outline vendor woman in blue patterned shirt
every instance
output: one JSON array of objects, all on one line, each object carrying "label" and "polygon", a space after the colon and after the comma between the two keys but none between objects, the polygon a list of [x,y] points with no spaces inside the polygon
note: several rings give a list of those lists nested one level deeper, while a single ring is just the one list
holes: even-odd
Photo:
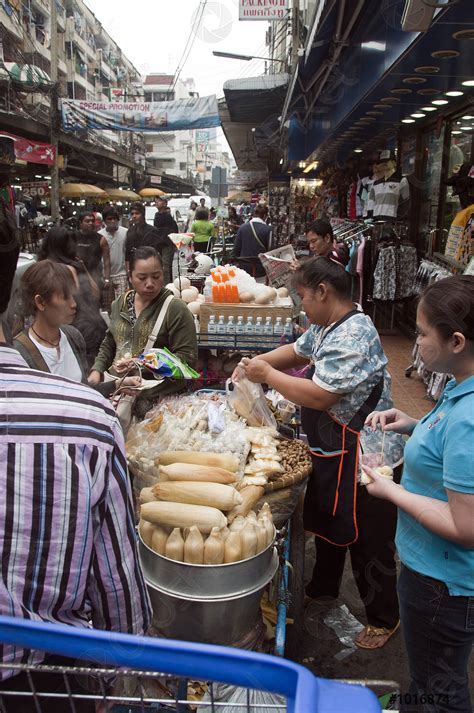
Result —
[{"label": "vendor woman in blue patterned shirt", "polygon": [[[382,433],[364,428],[364,422],[369,412],[392,407],[390,380],[386,367],[387,361],[378,334],[370,318],[357,309],[352,301],[349,278],[343,267],[328,257],[316,257],[305,262],[295,276],[298,292],[312,327],[295,342],[244,362],[246,375],[253,382],[268,384],[288,399],[302,407],[302,424],[312,454],[313,470],[309,480],[304,507],[304,529],[315,533],[316,559],[312,579],[305,590],[309,598],[316,599],[338,597],[346,553],[349,547],[354,576],[366,611],[368,625],[360,632],[355,642],[360,648],[373,649],[382,647],[399,627],[394,537],[396,524],[396,508],[389,502],[377,501],[360,482],[360,454],[382,454]],[[394,468],[394,479],[399,479],[403,454],[403,438],[396,434],[387,432],[383,445],[383,463]],[[288,375],[283,371],[306,364],[311,365],[306,379]]]}]

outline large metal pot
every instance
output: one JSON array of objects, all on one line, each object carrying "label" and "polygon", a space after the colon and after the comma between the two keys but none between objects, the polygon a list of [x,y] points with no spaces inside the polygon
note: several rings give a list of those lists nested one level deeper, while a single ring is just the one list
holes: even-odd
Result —
[{"label": "large metal pot", "polygon": [[175,561],[158,554],[149,548],[140,537],[139,542],[139,554],[143,571],[148,582],[156,586],[162,591],[172,595],[190,597],[196,600],[202,599],[206,600],[217,599],[227,596],[241,595],[254,590],[263,582],[268,583],[267,574],[273,560],[274,538],[267,548],[253,557],[233,563],[218,565],[196,565]]},{"label": "large metal pot", "polygon": [[[224,645],[233,645],[245,638],[256,625],[260,616],[260,602],[264,589],[274,576],[279,565],[277,551],[274,550],[264,577],[260,575],[260,582],[256,587],[233,596],[200,598],[194,598],[187,595],[180,596],[169,593],[151,582],[145,577],[154,613],[153,624],[161,635],[170,638]],[[240,584],[238,579],[233,579],[235,590],[240,590]]]},{"label": "large metal pot", "polygon": [[277,571],[279,562],[277,551],[273,543],[260,553],[249,559],[229,564],[217,565],[194,565],[175,561],[159,555],[146,546],[140,538],[139,543],[139,554],[154,613],[154,625],[160,634],[165,637],[225,645],[235,644],[245,638],[256,625],[260,616],[260,602],[263,591]]}]

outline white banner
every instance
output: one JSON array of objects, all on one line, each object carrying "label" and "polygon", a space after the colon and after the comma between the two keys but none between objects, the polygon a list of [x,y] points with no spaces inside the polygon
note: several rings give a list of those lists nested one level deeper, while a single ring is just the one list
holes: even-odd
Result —
[{"label": "white banner", "polygon": [[239,0],[239,20],[255,20],[272,21],[283,20],[287,16],[288,0]]},{"label": "white banner", "polygon": [[73,129],[84,129],[121,130],[141,132],[150,131],[154,133],[179,130],[187,130],[220,126],[220,121],[216,96],[211,96],[159,102],[129,102],[125,101],[109,102],[61,99],[61,106],[63,126],[66,130]]}]

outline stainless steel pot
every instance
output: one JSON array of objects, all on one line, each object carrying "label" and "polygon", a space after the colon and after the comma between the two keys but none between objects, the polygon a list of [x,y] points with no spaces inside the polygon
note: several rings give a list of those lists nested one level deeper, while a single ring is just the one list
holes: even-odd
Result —
[{"label": "stainless steel pot", "polygon": [[141,563],[147,582],[170,595],[207,601],[228,596],[232,597],[252,592],[261,585],[265,586],[269,581],[267,575],[272,566],[274,555],[274,537],[271,544],[263,551],[251,558],[233,563],[218,565],[196,565],[175,561],[158,554],[152,550],[139,538],[139,554]]},{"label": "stainless steel pot", "polygon": [[[239,562],[232,565],[202,566],[206,571],[223,567],[221,578],[216,578],[223,589],[223,583],[227,578],[227,588],[233,591],[233,595],[205,597],[195,597],[185,594],[173,594],[149,580],[145,572],[145,577],[154,613],[153,622],[159,633],[165,637],[224,645],[232,645],[242,640],[255,626],[260,616],[260,601],[264,589],[274,576],[278,568],[278,556],[275,548],[269,547],[269,560],[258,574],[258,583],[252,588],[247,588],[242,592],[243,584],[233,566],[244,564]],[[193,569],[200,566],[187,564],[183,566]],[[188,584],[192,581],[185,576],[182,581]],[[140,543],[142,554],[146,546]]]}]

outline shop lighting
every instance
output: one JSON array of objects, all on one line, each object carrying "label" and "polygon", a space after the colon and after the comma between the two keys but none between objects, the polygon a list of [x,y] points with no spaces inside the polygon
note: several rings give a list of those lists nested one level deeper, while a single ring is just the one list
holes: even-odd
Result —
[{"label": "shop lighting", "polygon": [[412,113],[410,116],[414,118],[422,118],[426,115],[422,113]]},{"label": "shop lighting", "polygon": [[305,161],[301,161],[298,163],[298,167],[304,169],[306,167],[306,163]]},{"label": "shop lighting", "polygon": [[283,158],[281,158],[279,162],[280,165],[284,164],[283,163]]},{"label": "shop lighting", "polygon": [[319,161],[313,161],[305,167],[303,171],[304,173],[308,173],[313,170],[316,169],[319,164]]},{"label": "shop lighting", "polygon": [[38,179],[42,179],[42,176],[40,175],[35,175],[35,178]]},{"label": "shop lighting", "polygon": [[473,120],[474,118],[474,116],[468,115],[466,115],[462,117],[462,119],[467,121],[469,120]]},{"label": "shop lighting", "polygon": [[450,133],[453,135],[458,135],[462,133],[462,131],[458,130],[454,130]]},{"label": "shop lighting", "polygon": [[463,86],[472,87],[474,86],[474,79],[470,79],[472,80],[467,80],[462,82],[462,84]]},{"label": "shop lighting", "polygon": [[432,107],[430,106],[428,107],[422,107],[421,110],[427,112],[436,111],[436,107]]},{"label": "shop lighting", "polygon": [[461,126],[459,127],[461,131],[472,131],[473,127],[471,126]]},{"label": "shop lighting", "polygon": [[362,149],[358,148],[353,150],[355,151],[353,152],[358,153],[362,153]]},{"label": "shop lighting", "polygon": [[446,95],[447,96],[452,97],[456,97],[461,96],[465,93],[461,91],[449,91],[445,93]]},{"label": "shop lighting", "polygon": [[449,103],[448,100],[441,99],[437,99],[432,101],[432,104],[439,106],[445,105]]},{"label": "shop lighting", "polygon": [[409,118],[401,120],[402,122],[403,123],[408,124],[415,123],[415,120],[413,119],[407,119]]}]

